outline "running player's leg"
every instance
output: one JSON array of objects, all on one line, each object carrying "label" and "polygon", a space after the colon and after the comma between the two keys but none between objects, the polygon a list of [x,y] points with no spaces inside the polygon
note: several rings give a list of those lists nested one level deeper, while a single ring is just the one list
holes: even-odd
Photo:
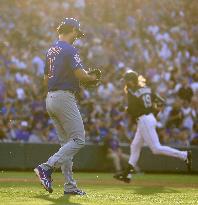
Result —
[{"label": "running player's leg", "polygon": [[132,142],[130,147],[130,151],[129,164],[131,164],[134,168],[138,165],[137,164],[140,154],[142,146],[143,146],[144,140],[141,135],[140,132],[139,127],[138,125],[137,130],[135,136]]},{"label": "running player's leg", "polygon": [[121,173],[119,174],[114,175],[114,178],[125,182],[128,183],[131,181],[132,174],[135,172],[135,167],[137,167],[137,162],[139,158],[142,146],[144,141],[141,135],[140,134],[139,127],[138,125],[137,130],[135,136],[132,143],[131,144],[130,149],[131,147],[130,154],[130,155],[127,168]]},{"label": "running player's leg", "polygon": [[155,117],[148,115],[150,116],[145,117],[141,119],[141,135],[143,136],[144,140],[151,150],[153,154],[159,154],[174,157],[178,158],[182,160],[186,160],[187,158],[187,151],[180,151],[176,149],[166,146],[162,146],[159,141],[158,135],[156,131],[155,123],[155,119],[152,119]]}]

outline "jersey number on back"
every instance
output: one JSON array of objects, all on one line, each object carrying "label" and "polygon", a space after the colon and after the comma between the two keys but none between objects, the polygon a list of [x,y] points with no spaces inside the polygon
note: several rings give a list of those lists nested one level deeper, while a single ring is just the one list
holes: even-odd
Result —
[{"label": "jersey number on back", "polygon": [[48,63],[49,67],[48,72],[48,78],[52,78],[54,75],[54,71],[55,67],[54,63],[55,65],[56,56],[59,55],[62,49],[62,48],[57,46],[55,47],[51,47],[48,51],[47,55],[48,59]]},{"label": "jersey number on back", "polygon": [[151,96],[148,94],[144,94],[142,97],[144,104],[145,108],[148,108],[152,106]]},{"label": "jersey number on back", "polygon": [[54,75],[54,65],[55,57],[49,57],[48,60],[49,69],[48,72],[48,78],[52,78]]}]

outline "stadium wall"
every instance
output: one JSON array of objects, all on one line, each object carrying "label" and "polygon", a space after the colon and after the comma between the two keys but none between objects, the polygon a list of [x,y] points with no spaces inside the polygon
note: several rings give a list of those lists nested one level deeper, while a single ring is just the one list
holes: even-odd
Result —
[{"label": "stadium wall", "polygon": [[[45,162],[48,158],[48,157],[54,153],[59,149],[59,145],[53,144],[34,144],[12,143],[0,143],[0,170],[31,170],[40,163]],[[113,164],[111,160],[106,158],[104,147],[101,145],[86,145],[76,156],[74,160],[74,171],[98,171],[113,172]],[[185,163],[180,160],[169,157],[153,155],[150,150],[145,146],[142,151],[141,156],[139,161],[139,165],[142,171],[149,172],[186,172],[186,168]],[[198,147],[194,146],[187,148],[192,150],[193,162],[192,172],[198,173]],[[129,153],[129,145],[124,146],[124,144],[121,148],[125,153]],[[184,147],[179,149],[184,150]]]}]

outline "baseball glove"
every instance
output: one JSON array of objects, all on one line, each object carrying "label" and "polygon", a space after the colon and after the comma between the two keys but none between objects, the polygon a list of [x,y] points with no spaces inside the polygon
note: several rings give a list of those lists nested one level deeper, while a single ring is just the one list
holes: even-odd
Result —
[{"label": "baseball glove", "polygon": [[91,75],[95,75],[97,80],[100,80],[102,75],[101,70],[99,69],[95,69],[88,71],[88,74]]},{"label": "baseball glove", "polygon": [[101,70],[99,69],[95,69],[88,71],[89,76],[90,75],[94,75],[93,76],[95,75],[96,76],[96,80],[87,82],[83,82],[83,84],[82,85],[86,88],[93,88],[99,86],[101,79],[102,73],[101,75]]}]

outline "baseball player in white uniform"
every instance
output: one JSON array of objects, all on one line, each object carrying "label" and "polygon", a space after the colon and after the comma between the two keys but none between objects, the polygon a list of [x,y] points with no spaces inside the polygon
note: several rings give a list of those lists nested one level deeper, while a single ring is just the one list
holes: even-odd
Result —
[{"label": "baseball player in white uniform", "polygon": [[178,158],[184,161],[187,166],[190,172],[192,160],[191,151],[180,151],[176,149],[166,146],[162,146],[159,141],[158,135],[156,131],[156,127],[157,123],[155,116],[158,112],[159,103],[160,105],[164,104],[164,100],[158,95],[152,92],[151,88],[147,87],[144,82],[144,85],[140,85],[139,77],[138,73],[132,70],[128,70],[125,74],[124,78],[126,87],[125,92],[126,90],[128,101],[128,110],[127,108],[128,113],[134,122],[137,122],[137,128],[135,136],[131,144],[130,149],[131,151],[127,169],[120,173],[114,176],[114,178],[125,182],[129,183],[131,179],[131,174],[135,172],[135,168],[140,155],[141,149],[145,142],[151,150],[153,154],[159,154]]}]

